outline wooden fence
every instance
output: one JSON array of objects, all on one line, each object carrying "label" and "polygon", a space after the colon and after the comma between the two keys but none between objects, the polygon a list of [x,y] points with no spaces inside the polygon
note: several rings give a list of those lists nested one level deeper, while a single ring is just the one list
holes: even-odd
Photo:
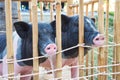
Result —
[{"label": "wooden fence", "polygon": [[[112,74],[111,79],[114,80],[120,80],[120,41],[119,34],[120,36],[120,31],[119,27],[120,23],[120,0],[115,0],[115,4],[114,21],[114,44],[110,45],[108,44],[109,42],[109,19],[109,0],[105,0],[107,1],[105,3],[104,0],[92,0],[88,2],[84,2],[84,0],[79,0],[79,3],[77,4],[73,4],[73,0],[1,0],[0,1],[5,1],[6,25],[7,41],[7,49],[9,53],[7,53],[7,56],[8,60],[7,60],[9,67],[8,65],[8,70],[10,75],[7,77],[13,77],[12,79],[10,78],[9,80],[13,80],[14,67],[14,63],[10,63],[13,61],[14,56],[13,52],[12,27],[12,17],[11,2],[13,1],[17,1],[18,3],[18,19],[21,20],[20,2],[23,1],[28,1],[30,5],[29,7],[30,9],[30,20],[32,23],[34,28],[33,29],[33,53],[37,53],[35,54],[33,54],[34,59],[33,70],[33,74],[39,73],[38,55],[37,47],[38,41],[38,19],[37,6],[37,2],[39,1],[42,6],[42,3],[43,2],[49,2],[51,3],[50,12],[51,16],[50,17],[52,22],[53,18],[53,4],[56,5],[56,23],[58,28],[57,29],[57,38],[56,36],[58,50],[59,54],[57,54],[57,69],[61,69],[62,67],[62,59],[61,54],[62,49],[61,44],[61,2],[63,2],[67,3],[67,12],[66,14],[70,16],[74,15],[74,10],[76,10],[75,13],[79,15],[79,29],[81,30],[79,33],[80,37],[79,38],[79,44],[83,44],[84,38],[84,22],[83,18],[84,14],[84,6],[86,6],[86,15],[87,17],[90,12],[88,12],[89,7],[91,4],[91,17],[94,17],[94,4],[97,3],[98,3],[98,12],[97,10],[98,16],[98,28],[100,32],[100,33],[105,34],[106,38],[106,42],[105,45],[96,50],[92,49],[86,56],[86,60],[84,58],[84,48],[81,46],[79,46],[79,65],[85,65],[85,67],[79,67],[79,73],[80,73],[78,77],[81,80],[88,80],[86,79],[95,80],[97,77],[98,79],[99,80],[106,80],[110,79],[107,77]],[[114,49],[112,54],[113,54],[112,60],[113,64],[108,64],[109,53],[108,48],[111,47]],[[56,72],[56,78],[58,78],[58,79],[62,77],[62,70],[60,70]],[[95,53],[96,55],[95,51],[97,51],[98,55],[96,56],[98,60],[97,60],[98,65],[96,67],[94,64],[96,60],[94,59]],[[40,11],[41,16],[41,20],[43,20],[43,11],[42,7],[41,5],[41,13]],[[36,80],[38,80],[39,79],[39,75],[34,75],[33,79]],[[110,67],[112,68],[112,72],[110,72],[108,71],[108,67]],[[103,5],[106,4],[106,11],[104,11],[104,9]],[[98,71],[97,74],[93,71],[96,70]],[[69,79],[71,78],[66,77]]]}]

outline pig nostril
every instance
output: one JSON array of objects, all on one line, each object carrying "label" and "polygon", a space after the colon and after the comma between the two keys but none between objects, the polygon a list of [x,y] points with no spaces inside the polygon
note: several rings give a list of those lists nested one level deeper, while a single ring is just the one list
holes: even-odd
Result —
[{"label": "pig nostril", "polygon": [[56,48],[53,49],[56,50]]},{"label": "pig nostril", "polygon": [[104,38],[101,39],[104,40]]},{"label": "pig nostril", "polygon": [[50,50],[50,47],[48,47],[47,50]]},{"label": "pig nostril", "polygon": [[99,38],[96,38],[96,40],[99,40]]}]

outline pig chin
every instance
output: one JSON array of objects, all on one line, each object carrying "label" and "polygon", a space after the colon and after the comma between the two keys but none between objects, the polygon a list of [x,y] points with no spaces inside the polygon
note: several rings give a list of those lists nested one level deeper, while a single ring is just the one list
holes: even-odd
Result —
[{"label": "pig chin", "polygon": [[52,53],[41,52],[42,55],[46,57],[51,57],[56,55],[56,52]]}]

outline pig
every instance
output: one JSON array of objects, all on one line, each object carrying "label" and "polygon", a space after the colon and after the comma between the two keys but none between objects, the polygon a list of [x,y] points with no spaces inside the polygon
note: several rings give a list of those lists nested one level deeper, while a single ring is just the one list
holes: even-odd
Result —
[{"label": "pig", "polygon": [[[79,28],[79,22],[78,24],[79,17],[80,16],[76,15],[70,17],[63,14],[61,14],[61,23],[62,39],[62,50],[78,45],[79,37],[78,35],[79,31],[78,26]],[[102,46],[104,44],[105,38],[103,34],[99,34],[101,33],[97,31],[95,24],[93,20],[85,16],[84,17],[84,45],[91,46],[97,46],[95,47]],[[76,48],[62,52],[63,64],[62,64],[63,66],[67,65],[72,66],[76,66],[78,63],[78,47]],[[77,68],[72,68],[71,70],[71,74],[72,78],[74,78],[78,75],[77,72],[78,71]],[[56,37],[56,20],[55,20],[50,23],[53,28],[54,32],[53,30],[54,33],[53,33]],[[92,48],[88,47],[84,47],[84,55],[86,55],[86,53]]]},{"label": "pig", "polygon": [[[18,62],[16,62],[16,60],[20,60],[30,58],[32,58],[33,53],[32,44],[33,46],[32,41],[32,25],[23,21],[18,21],[13,24],[15,27],[15,31],[13,33],[13,40],[14,62],[15,60],[14,65],[14,70],[15,76],[19,74],[24,75],[32,73],[33,69],[33,60],[24,61]],[[53,33],[53,30],[50,24],[46,23],[38,23],[38,55],[41,56],[50,56],[56,53],[57,47],[55,43],[55,36],[51,33]],[[4,75],[8,74],[8,66],[6,62],[7,61],[7,57],[6,54],[7,56],[6,39],[6,34],[1,34],[0,37],[0,59],[2,59],[2,61],[0,61],[0,75]],[[47,68],[45,69],[50,68],[50,62],[48,58],[49,57],[42,57],[44,58],[39,58],[39,62],[40,66],[46,67]],[[21,77],[20,80],[31,80],[31,76],[26,76],[28,77]],[[3,76],[6,78],[7,78],[7,76]]]}]

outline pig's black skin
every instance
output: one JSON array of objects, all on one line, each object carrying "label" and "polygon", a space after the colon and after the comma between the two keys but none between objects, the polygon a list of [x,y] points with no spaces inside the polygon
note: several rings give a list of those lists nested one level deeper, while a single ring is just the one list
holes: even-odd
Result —
[{"label": "pig's black skin", "polygon": [[[67,16],[62,14],[61,16],[61,20],[62,24],[61,22],[62,27],[61,25],[62,31],[62,49],[64,49],[75,46],[76,45],[77,45],[79,40],[78,39],[78,31],[79,33],[78,26],[79,26],[78,21],[79,18],[78,15],[70,17]],[[100,33],[95,29],[95,25],[93,21],[89,18],[84,16],[84,41],[85,45],[86,45],[90,46],[93,45],[93,38],[98,34]],[[74,48],[74,49],[69,50],[62,53],[62,57],[67,59],[70,58],[74,58],[78,56],[78,48]],[[50,23],[52,25],[54,32],[53,34],[56,36],[56,22],[55,20]],[[84,56],[90,48],[84,48],[85,54],[84,52]]]},{"label": "pig's black skin", "polygon": [[[22,21],[18,21],[20,22],[15,22],[14,24],[17,34],[13,34],[13,41],[15,37],[16,39],[16,36],[19,36],[19,38],[17,42],[18,43],[17,47],[18,47],[17,51],[17,55],[16,56],[17,60],[25,59],[30,58],[32,58],[33,52],[32,45],[33,47],[32,42],[32,25]],[[53,30],[50,24],[44,23],[39,23],[38,26],[38,52],[39,54],[37,55],[42,56],[44,56],[46,54],[44,50],[44,49],[47,45],[51,43],[55,43],[55,36],[51,33],[53,33]],[[1,59],[7,54],[5,53],[4,53],[6,45],[6,35],[0,35],[0,47],[3,47],[1,48],[0,49],[0,54],[2,55]],[[33,61],[31,60],[27,61],[19,62],[17,63],[22,66],[26,65],[31,66],[33,65]],[[48,58],[41,58],[40,60],[39,58],[39,63],[45,62],[44,61]]]},{"label": "pig's black skin", "polygon": [[[7,34],[0,34],[0,59],[3,59],[3,54],[2,53],[4,50],[6,46],[6,36],[5,35]],[[1,60],[0,63],[2,62]]]}]

